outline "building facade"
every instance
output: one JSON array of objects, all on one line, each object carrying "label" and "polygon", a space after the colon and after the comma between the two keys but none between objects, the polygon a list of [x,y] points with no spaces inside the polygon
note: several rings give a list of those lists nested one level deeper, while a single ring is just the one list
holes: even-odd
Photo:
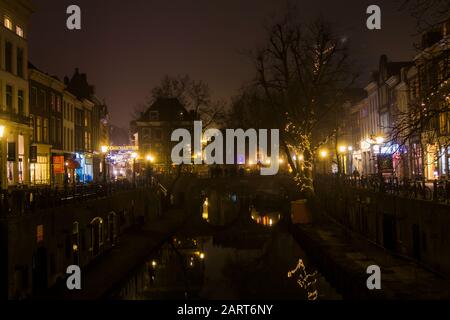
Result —
[{"label": "building facade", "polygon": [[33,10],[31,2],[23,0],[0,0],[0,17],[1,21],[0,34],[0,47],[1,51],[0,68],[0,151],[1,156],[0,165],[1,189],[28,184],[29,178],[29,167],[28,163],[29,153],[29,143],[31,131],[29,124],[29,113],[28,59],[28,46],[27,41],[29,20]]},{"label": "building facade", "polygon": [[137,143],[139,147],[139,152],[142,157],[152,156],[154,164],[162,169],[167,168],[172,166],[171,153],[172,149],[178,142],[171,142],[171,135],[174,130],[180,128],[188,129],[192,134],[195,117],[192,112],[188,112],[182,104],[175,98],[158,98],[141,116],[135,123],[135,128],[137,135]]}]

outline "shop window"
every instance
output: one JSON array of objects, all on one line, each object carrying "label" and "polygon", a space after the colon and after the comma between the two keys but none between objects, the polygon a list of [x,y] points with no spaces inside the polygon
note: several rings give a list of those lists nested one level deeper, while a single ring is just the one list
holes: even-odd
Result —
[{"label": "shop window", "polygon": [[49,174],[48,157],[46,156],[42,156],[38,155],[37,158],[37,162],[35,163],[31,163],[30,166],[30,171],[31,183],[37,185],[45,184],[49,184]]}]

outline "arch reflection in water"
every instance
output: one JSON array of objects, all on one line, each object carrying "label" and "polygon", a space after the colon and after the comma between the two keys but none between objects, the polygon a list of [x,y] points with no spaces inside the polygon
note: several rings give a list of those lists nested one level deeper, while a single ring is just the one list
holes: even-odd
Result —
[{"label": "arch reflection in water", "polygon": [[[141,270],[129,276],[128,281],[111,297],[119,299],[247,299],[289,299],[306,300],[315,298],[322,299],[332,299],[339,298],[334,291],[320,274],[316,274],[314,266],[309,262],[303,251],[297,244],[290,235],[278,228],[263,228],[259,225],[253,223],[251,229],[244,233],[231,230],[213,235],[192,237],[184,235],[178,235],[165,244],[154,254],[147,261]],[[313,286],[299,285],[298,281],[291,281],[300,277],[301,269],[291,273],[291,278],[286,277],[286,271],[291,269],[299,260],[299,256],[308,266],[308,282],[314,276],[317,281]]]},{"label": "arch reflection in water", "polygon": [[281,217],[281,216],[280,212],[276,212],[260,213],[257,211],[255,207],[251,206],[250,211],[251,219],[257,223],[266,226],[271,227],[275,225],[280,221]]}]

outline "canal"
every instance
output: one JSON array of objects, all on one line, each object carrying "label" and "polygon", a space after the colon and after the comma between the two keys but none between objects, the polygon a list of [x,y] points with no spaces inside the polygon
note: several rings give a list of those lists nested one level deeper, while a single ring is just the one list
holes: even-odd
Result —
[{"label": "canal", "polygon": [[214,195],[209,194],[210,198],[202,198],[203,204],[201,212],[190,218],[183,228],[159,248],[150,253],[148,259],[123,281],[122,285],[109,297],[115,299],[138,300],[183,299],[195,300],[200,299],[288,299],[292,300],[343,299],[312,264],[301,247],[286,230],[281,221],[281,214],[277,211],[273,201],[258,201],[258,208],[249,201],[244,201],[238,206],[233,206],[235,195],[228,196],[224,205],[214,206]]}]

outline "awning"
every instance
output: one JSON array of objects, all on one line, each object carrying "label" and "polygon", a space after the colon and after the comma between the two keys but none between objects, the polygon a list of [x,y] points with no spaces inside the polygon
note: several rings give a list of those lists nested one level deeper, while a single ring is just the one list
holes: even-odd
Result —
[{"label": "awning", "polygon": [[70,169],[76,169],[80,168],[80,163],[77,161],[73,159],[68,159],[66,160],[67,168]]}]

